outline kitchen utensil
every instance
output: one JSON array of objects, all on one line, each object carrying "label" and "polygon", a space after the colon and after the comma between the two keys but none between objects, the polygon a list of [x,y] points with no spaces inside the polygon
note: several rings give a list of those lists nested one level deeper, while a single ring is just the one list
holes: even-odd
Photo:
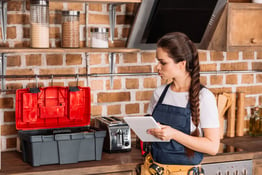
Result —
[{"label": "kitchen utensil", "polygon": [[235,135],[235,124],[236,108],[236,93],[230,93],[229,96],[230,94],[231,104],[229,108],[228,107],[227,118],[227,127],[226,136],[229,137],[234,137]]}]

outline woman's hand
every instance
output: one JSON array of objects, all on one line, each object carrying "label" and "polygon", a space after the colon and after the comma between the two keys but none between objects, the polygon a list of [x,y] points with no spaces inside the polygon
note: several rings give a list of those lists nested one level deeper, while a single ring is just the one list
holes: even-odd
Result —
[{"label": "woman's hand", "polygon": [[174,135],[175,129],[167,125],[162,125],[158,123],[160,127],[161,128],[152,128],[147,130],[147,133],[152,135],[162,140],[168,141],[172,139],[173,138],[172,136]]}]

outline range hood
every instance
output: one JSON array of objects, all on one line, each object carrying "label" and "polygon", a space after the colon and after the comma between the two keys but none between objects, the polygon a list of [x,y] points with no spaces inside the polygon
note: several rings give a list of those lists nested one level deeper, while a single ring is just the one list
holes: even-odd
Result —
[{"label": "range hood", "polygon": [[138,48],[144,50],[152,50],[156,49],[156,43],[159,38],[165,34],[171,32],[182,32],[188,35],[192,41],[196,44],[197,48],[202,49],[207,49],[208,44],[211,39],[220,17],[227,2],[227,0],[143,0],[139,7],[138,11],[127,42],[127,48]]}]

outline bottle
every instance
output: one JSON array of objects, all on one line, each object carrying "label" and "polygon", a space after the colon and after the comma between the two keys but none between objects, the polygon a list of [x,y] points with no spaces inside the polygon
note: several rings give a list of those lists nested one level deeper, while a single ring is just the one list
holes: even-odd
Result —
[{"label": "bottle", "polygon": [[49,48],[49,1],[47,0],[30,0],[30,33],[31,43],[31,47],[36,48]]},{"label": "bottle", "polygon": [[259,135],[260,127],[260,118],[259,114],[260,112],[259,107],[255,107],[254,112],[254,117],[253,121],[254,119],[253,124],[253,134],[254,136],[258,136]]},{"label": "bottle", "polygon": [[79,47],[80,43],[79,36],[79,18],[80,12],[78,11],[63,11],[62,14],[62,47],[68,47],[75,48]]}]

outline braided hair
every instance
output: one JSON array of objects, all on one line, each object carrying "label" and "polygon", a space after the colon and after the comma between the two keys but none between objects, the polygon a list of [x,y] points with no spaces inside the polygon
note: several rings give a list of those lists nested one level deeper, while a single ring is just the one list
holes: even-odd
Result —
[{"label": "braided hair", "polygon": [[[194,131],[190,134],[193,136],[199,136],[200,132],[199,133],[200,114],[199,103],[200,81],[200,71],[199,58],[197,50],[194,44],[185,34],[178,32],[173,32],[165,35],[158,41],[157,46],[161,48],[167,52],[169,57],[173,59],[175,63],[177,63],[181,61],[186,61],[186,71],[190,73],[191,79],[191,83],[189,93],[189,100],[192,119],[192,121],[196,127],[195,131]],[[193,150],[189,149],[187,149],[187,155],[189,156],[193,156],[194,152]]]}]

